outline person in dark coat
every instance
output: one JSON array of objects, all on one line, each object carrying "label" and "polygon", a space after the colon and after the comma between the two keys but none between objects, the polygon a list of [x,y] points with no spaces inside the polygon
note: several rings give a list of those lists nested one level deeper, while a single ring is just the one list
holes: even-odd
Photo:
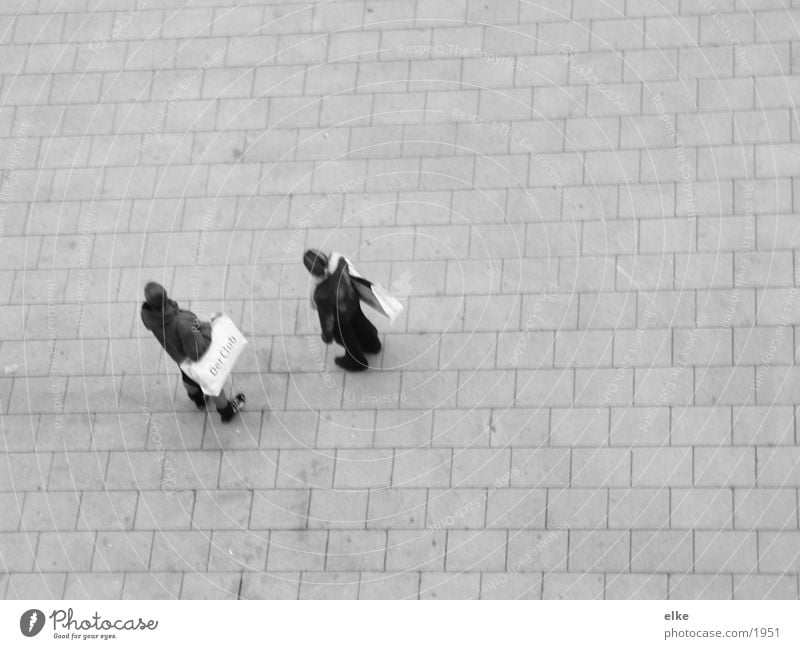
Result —
[{"label": "person in dark coat", "polygon": [[311,297],[312,308],[318,311],[323,341],[328,344],[334,341],[345,348],[345,355],[335,358],[336,365],[348,371],[363,371],[369,367],[365,354],[378,354],[382,347],[376,328],[363,313],[361,306],[361,300],[349,276],[346,259],[340,256],[334,269],[329,267],[330,261],[326,254],[309,248],[304,254],[304,264],[311,274],[314,284]]},{"label": "person in dark coat", "polygon": [[[179,365],[187,358],[193,361],[199,360],[211,344],[211,323],[201,322],[193,312],[179,308],[176,302],[170,299],[164,287],[155,282],[149,282],[144,289],[145,300],[141,308],[141,316],[144,326],[151,331],[169,356]],[[235,417],[245,399],[244,394],[237,394],[233,400],[229,400],[223,391],[216,397],[212,397],[223,422],[229,422]],[[206,399],[201,387],[181,370],[182,380],[189,397],[200,410],[206,406]]]}]

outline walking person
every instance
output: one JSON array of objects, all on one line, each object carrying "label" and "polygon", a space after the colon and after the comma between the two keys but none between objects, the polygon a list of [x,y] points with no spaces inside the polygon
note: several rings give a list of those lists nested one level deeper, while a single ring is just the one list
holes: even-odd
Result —
[{"label": "walking person", "polygon": [[[194,313],[179,308],[177,303],[169,298],[164,287],[155,282],[149,282],[144,289],[145,300],[141,308],[141,317],[145,327],[151,331],[169,356],[179,365],[188,358],[192,361],[198,361],[208,348],[212,339],[210,323],[200,321]],[[228,399],[223,389],[217,397],[211,397],[224,424],[235,417],[245,400],[244,394],[237,394],[232,401]],[[206,398],[200,385],[181,370],[183,384],[189,397],[200,410],[206,406]]]},{"label": "walking person", "polygon": [[382,347],[376,328],[364,314],[361,307],[361,297],[350,276],[347,259],[335,253],[330,258],[319,250],[309,249],[304,254],[304,264],[312,277],[313,286],[311,296],[311,306],[318,311],[323,340],[327,345],[334,341],[343,347],[346,354],[335,358],[336,365],[348,371],[362,371],[368,369],[369,365],[365,354],[378,354]]}]

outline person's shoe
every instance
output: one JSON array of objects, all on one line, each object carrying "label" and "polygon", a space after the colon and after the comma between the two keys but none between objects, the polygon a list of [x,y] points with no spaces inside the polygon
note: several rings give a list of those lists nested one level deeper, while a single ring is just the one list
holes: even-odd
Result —
[{"label": "person's shoe", "polygon": [[238,414],[241,408],[241,405],[245,403],[246,399],[244,394],[240,393],[231,400],[229,400],[227,406],[223,409],[218,409],[223,423],[228,423]]},{"label": "person's shoe", "polygon": [[372,355],[374,355],[379,354],[382,348],[382,345],[380,341],[377,341],[377,346],[369,349],[364,349],[365,353]]},{"label": "person's shoe", "polygon": [[200,393],[193,396],[189,395],[191,399],[195,404],[200,411],[206,407],[206,399],[204,393]]},{"label": "person's shoe", "polygon": [[348,357],[350,356],[342,356],[334,358],[334,361],[337,366],[347,371],[351,371],[355,372],[367,370],[368,366]]}]

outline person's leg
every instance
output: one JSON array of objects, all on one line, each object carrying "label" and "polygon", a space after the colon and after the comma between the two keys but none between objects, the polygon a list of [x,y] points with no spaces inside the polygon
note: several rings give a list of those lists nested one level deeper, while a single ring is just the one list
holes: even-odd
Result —
[{"label": "person's leg", "polygon": [[237,394],[232,400],[229,400],[226,395],[223,389],[218,396],[212,397],[216,406],[216,408],[220,415],[223,423],[226,423],[230,421],[238,414],[240,407],[245,401],[245,395],[242,393]]},{"label": "person's leg", "polygon": [[352,371],[360,371],[368,368],[368,362],[362,350],[361,345],[355,332],[350,322],[339,321],[338,324],[339,333],[346,352],[344,356],[335,358],[335,363],[341,368]]},{"label": "person's leg", "polygon": [[206,404],[205,395],[204,395],[200,386],[181,370],[182,381],[189,397],[195,404],[198,409],[203,409]]},{"label": "person's leg", "polygon": [[212,398],[217,409],[218,410],[224,409],[228,404],[228,399],[225,393],[224,388],[218,396]]},{"label": "person's leg", "polygon": [[365,353],[370,354],[375,354],[379,353],[382,347],[377,329],[360,309],[352,321],[352,325],[356,335]]}]

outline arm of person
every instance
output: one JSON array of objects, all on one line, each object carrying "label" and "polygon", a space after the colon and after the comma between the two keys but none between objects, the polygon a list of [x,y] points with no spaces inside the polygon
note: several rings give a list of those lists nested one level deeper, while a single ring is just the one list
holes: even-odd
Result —
[{"label": "arm of person", "polygon": [[181,332],[181,340],[184,352],[191,361],[196,361],[200,359],[207,350],[211,342],[211,324],[207,322],[202,322],[195,318],[190,327],[184,327]]},{"label": "arm of person", "polygon": [[321,335],[322,339],[325,344],[331,344],[334,339],[335,317],[332,309],[324,307],[320,307],[318,310],[321,328]]}]

